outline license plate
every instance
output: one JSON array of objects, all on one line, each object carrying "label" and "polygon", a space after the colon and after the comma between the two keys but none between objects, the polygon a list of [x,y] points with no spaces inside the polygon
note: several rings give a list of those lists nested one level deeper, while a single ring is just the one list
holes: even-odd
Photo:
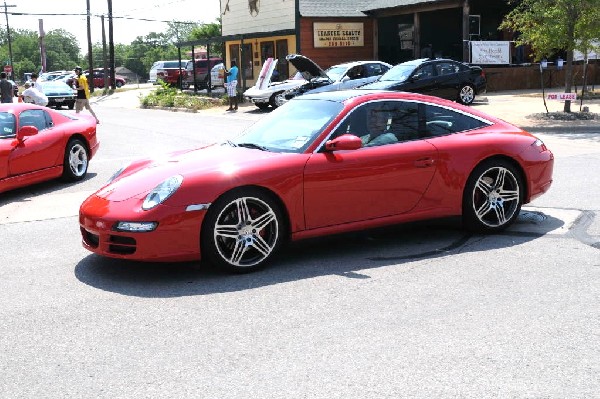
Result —
[{"label": "license plate", "polygon": [[61,102],[65,101],[65,98],[56,98],[55,97],[54,102]]}]

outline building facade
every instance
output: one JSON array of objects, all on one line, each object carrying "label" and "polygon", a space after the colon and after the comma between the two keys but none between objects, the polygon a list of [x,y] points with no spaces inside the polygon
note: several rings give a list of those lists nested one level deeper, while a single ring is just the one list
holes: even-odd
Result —
[{"label": "building facade", "polygon": [[[511,8],[506,0],[221,0],[222,41],[227,67],[233,59],[241,69],[242,89],[253,85],[265,60],[270,57],[278,59],[277,68],[281,79],[289,77],[295,72],[285,59],[288,54],[299,53],[310,58],[324,69],[341,62],[360,60],[379,60],[394,64],[425,56],[444,57],[494,68],[497,89],[528,88],[536,70],[520,72],[511,71],[504,83],[501,70],[516,65],[524,66],[533,61],[527,51],[522,48],[514,48],[514,33],[498,30],[499,25]],[[502,56],[497,59],[483,59],[474,56],[476,50],[496,45]],[[518,80],[520,75],[528,76],[522,81]]]}]

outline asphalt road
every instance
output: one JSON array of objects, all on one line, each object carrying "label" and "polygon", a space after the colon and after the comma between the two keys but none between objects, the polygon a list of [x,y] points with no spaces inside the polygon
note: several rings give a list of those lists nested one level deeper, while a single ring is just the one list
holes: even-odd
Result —
[{"label": "asphalt road", "polygon": [[373,232],[306,241],[287,248],[266,271],[245,275],[227,275],[196,263],[151,264],[102,259],[81,248],[77,217],[78,204],[127,160],[232,137],[264,114],[247,107],[237,113],[214,110],[194,114],[138,109],[112,98],[93,105],[102,123],[99,127],[101,148],[86,180],[74,186],[51,182],[0,195],[0,398],[398,398],[408,397],[431,398],[597,398],[600,391],[600,205],[600,131],[572,133],[565,129],[539,133],[556,155],[555,182],[550,192],[525,208],[517,224],[503,234],[491,236],[469,235],[452,220],[410,225]]}]

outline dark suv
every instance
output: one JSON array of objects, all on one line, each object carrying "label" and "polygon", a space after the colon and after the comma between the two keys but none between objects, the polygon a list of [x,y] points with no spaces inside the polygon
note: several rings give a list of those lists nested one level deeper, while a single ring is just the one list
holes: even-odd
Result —
[{"label": "dark suv", "polygon": [[[192,68],[192,61],[188,62],[186,69],[186,82],[188,86],[195,83],[196,88],[200,89],[204,89],[208,88],[209,84],[210,75],[210,71],[214,66],[223,62],[222,58],[211,58],[209,59],[195,59],[194,66],[195,72]],[[211,84],[211,87],[214,87],[214,84]]]}]

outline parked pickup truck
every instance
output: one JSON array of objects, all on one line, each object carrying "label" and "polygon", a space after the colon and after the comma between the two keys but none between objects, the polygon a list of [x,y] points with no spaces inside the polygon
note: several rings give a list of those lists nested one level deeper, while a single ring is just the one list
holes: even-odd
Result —
[{"label": "parked pickup truck", "polygon": [[[222,58],[210,58],[210,60],[206,59],[196,59],[194,65],[195,63],[195,83],[194,80],[194,71],[192,68],[192,61],[188,62],[186,69],[186,77],[184,83],[188,86],[195,84],[195,87],[199,89],[204,89],[208,88],[210,73],[210,71],[214,66],[223,62]],[[211,82],[211,86],[215,87],[215,83]]]},{"label": "parked pickup truck", "polygon": [[157,70],[157,80],[162,81],[170,85],[175,86],[179,86],[181,82],[184,89],[185,88],[189,87],[188,70],[187,71],[188,64],[191,64],[191,61],[181,61],[181,69],[180,66],[179,61],[175,60],[176,61],[165,61],[160,69]]}]

